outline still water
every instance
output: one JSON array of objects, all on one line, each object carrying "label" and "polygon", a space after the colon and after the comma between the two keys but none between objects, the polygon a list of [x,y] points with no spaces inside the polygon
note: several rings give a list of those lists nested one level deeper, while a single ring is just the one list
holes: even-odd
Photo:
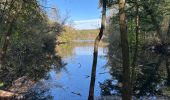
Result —
[{"label": "still water", "polygon": [[[43,98],[55,100],[87,100],[88,96],[90,81],[91,70],[93,58],[93,42],[89,43],[91,42],[84,43],[80,43],[68,44],[64,44],[60,45],[56,48],[57,54],[61,56],[63,61],[63,62],[67,64],[61,69],[63,70],[58,70],[55,68],[50,70],[46,76],[46,77],[39,81],[33,88],[34,92],[34,96],[38,96],[37,95],[41,98]],[[99,48],[98,59],[95,89],[95,97],[99,97],[101,93],[101,89],[100,88],[99,83],[103,83],[105,79],[111,79],[111,76],[110,76],[108,67],[106,66],[108,61],[107,60],[107,47],[105,46],[100,46]],[[32,99],[34,98],[33,96]]]}]

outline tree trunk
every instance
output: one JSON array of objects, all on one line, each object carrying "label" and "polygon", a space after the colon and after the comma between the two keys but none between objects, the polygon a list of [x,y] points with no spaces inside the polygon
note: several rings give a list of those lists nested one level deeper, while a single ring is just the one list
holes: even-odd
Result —
[{"label": "tree trunk", "polygon": [[136,38],[135,49],[132,63],[132,71],[131,78],[131,82],[132,92],[133,90],[133,86],[135,74],[135,69],[137,60],[138,52],[139,38],[139,32],[140,34],[139,25],[139,9],[138,0],[136,0],[136,6],[135,4],[136,14]]},{"label": "tree trunk", "polygon": [[94,100],[94,91],[95,85],[96,71],[97,64],[98,50],[99,43],[103,35],[104,30],[106,25],[106,2],[107,4],[106,0],[103,0],[102,15],[102,19],[100,32],[99,33],[95,40],[94,46],[93,61],[92,67],[91,78],[89,92],[88,100]]},{"label": "tree trunk", "polygon": [[3,65],[5,57],[8,46],[11,34],[12,34],[13,20],[10,25],[7,33],[5,37],[4,43],[0,53],[0,69],[2,69],[4,64]]},{"label": "tree trunk", "polygon": [[167,41],[169,44],[170,42],[170,22],[169,20],[169,25],[167,33],[167,38],[168,36]]},{"label": "tree trunk", "polygon": [[122,100],[130,100],[132,99],[131,94],[131,88],[130,77],[130,73],[129,58],[129,50],[128,37],[127,28],[126,21],[125,10],[124,12],[125,4],[125,0],[119,0],[119,19],[120,29],[121,43],[122,51],[122,55],[123,65],[122,63],[123,69],[123,80],[122,95]]},{"label": "tree trunk", "polygon": [[164,58],[166,59],[166,63],[167,75],[167,85],[170,86],[170,65],[169,58],[168,57]]}]

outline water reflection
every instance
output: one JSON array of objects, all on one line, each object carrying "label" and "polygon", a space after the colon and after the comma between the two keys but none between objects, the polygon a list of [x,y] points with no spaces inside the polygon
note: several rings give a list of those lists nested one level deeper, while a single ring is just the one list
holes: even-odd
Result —
[{"label": "water reflection", "polygon": [[[55,69],[50,70],[48,74],[47,73],[48,78],[45,78],[36,84],[40,84],[41,82],[41,85],[36,85],[36,89],[37,88],[45,87],[48,88],[47,94],[51,94],[49,95],[53,97],[52,99],[55,100],[87,100],[88,96],[89,87],[90,83],[90,79],[91,67],[93,56],[92,58],[93,52],[93,43],[88,42],[86,43],[82,42],[80,43],[76,43],[59,45],[56,49],[61,51],[58,52],[58,54],[61,54],[62,58],[62,59],[67,65],[59,71],[55,71]],[[106,65],[107,61],[106,54],[107,56],[107,48],[103,46],[100,46],[99,49],[99,55],[97,71],[97,76],[95,90],[95,95],[96,97],[100,96],[101,90],[98,84],[104,82],[105,79],[108,79],[112,77],[109,75],[109,71],[105,65]],[[68,51],[67,52],[67,53],[64,52]]]},{"label": "water reflection", "polygon": [[[132,85],[134,86],[133,91],[133,95],[138,98],[144,99],[146,97],[155,97],[151,99],[153,99],[159,96],[160,97],[168,97],[170,96],[169,77],[170,75],[169,71],[170,65],[169,56],[167,55],[160,54],[153,52],[149,50],[142,50],[139,55],[140,55],[138,61],[137,60],[138,65],[135,70],[136,71],[135,80],[134,84]],[[102,95],[106,96],[107,95],[121,95],[122,79],[122,67],[121,56],[120,52],[118,50],[114,52],[110,50],[109,54],[113,56],[109,56],[109,62],[110,68],[109,66],[110,71],[109,71],[112,76],[112,79],[106,80],[102,83],[100,83],[100,86],[102,90]],[[119,52],[119,53],[115,53],[115,52]]]},{"label": "water reflection", "polygon": [[[89,42],[83,43],[85,42],[65,44],[59,45],[56,49],[58,53],[56,54],[62,57],[61,59],[59,56],[54,56],[46,58],[41,60],[37,63],[29,63],[30,65],[26,67],[21,66],[17,66],[16,69],[13,69],[13,73],[4,72],[1,76],[1,80],[6,82],[5,86],[0,88],[7,88],[12,91],[19,93],[23,93],[29,90],[25,97],[29,100],[37,100],[41,99],[48,100],[87,100],[90,82],[91,66],[93,57],[93,43]],[[147,50],[141,52],[138,62],[137,61],[138,65],[135,70],[136,72],[133,93],[134,97],[143,98],[147,96],[153,99],[157,96],[170,96],[170,60],[169,56],[152,52]],[[99,54],[96,77],[95,94],[96,99],[101,96],[121,96],[122,78],[121,56],[118,50],[111,53],[109,57],[107,57],[107,48],[104,46],[99,46]],[[38,56],[33,59],[38,59]],[[7,78],[5,77],[10,77],[11,79]],[[110,66],[106,65],[109,63]],[[27,89],[24,88],[27,87]]]},{"label": "water reflection", "polygon": [[[56,55],[60,55],[61,57],[65,58],[79,54],[78,55],[82,54],[84,55],[88,54],[86,55],[90,55],[94,52],[91,52],[93,48],[93,40],[77,40],[72,43],[62,44],[61,44],[57,46],[56,45],[55,51],[56,49]],[[99,53],[104,53],[100,55],[106,55],[107,53],[106,44],[101,44],[99,49],[102,49],[106,51],[98,50],[101,52]],[[101,48],[103,47],[106,49]],[[78,50],[73,50],[76,49]],[[77,54],[75,54],[76,52]]]}]

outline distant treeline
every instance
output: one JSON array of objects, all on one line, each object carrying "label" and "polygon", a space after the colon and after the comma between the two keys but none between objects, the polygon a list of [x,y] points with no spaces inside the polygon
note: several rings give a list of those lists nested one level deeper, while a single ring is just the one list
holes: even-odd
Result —
[{"label": "distant treeline", "polygon": [[66,26],[65,25],[64,30],[58,38],[58,42],[70,42],[74,40],[94,40],[97,35],[99,31],[98,29],[94,29],[84,30],[77,30],[73,28],[70,26]]}]

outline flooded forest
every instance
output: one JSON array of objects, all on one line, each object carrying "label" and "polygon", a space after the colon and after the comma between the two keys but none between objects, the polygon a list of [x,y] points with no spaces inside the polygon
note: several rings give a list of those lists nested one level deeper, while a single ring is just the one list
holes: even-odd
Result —
[{"label": "flooded forest", "polygon": [[[170,0],[0,0],[0,100],[170,100]],[[63,10],[59,10],[67,4],[62,4],[61,2],[69,2],[67,5],[74,5],[71,7],[80,12],[74,16],[68,14],[75,11],[70,11],[63,15]],[[87,19],[91,16],[98,13],[100,17],[98,24],[92,25],[96,22]],[[82,19],[86,17],[87,21],[78,21],[78,15],[82,16]],[[96,12],[93,12],[92,7],[96,7]],[[91,23],[90,25],[82,24],[85,22]],[[81,24],[76,26],[76,22]],[[56,3],[56,7],[52,5]],[[87,12],[83,11],[84,8]]]}]

